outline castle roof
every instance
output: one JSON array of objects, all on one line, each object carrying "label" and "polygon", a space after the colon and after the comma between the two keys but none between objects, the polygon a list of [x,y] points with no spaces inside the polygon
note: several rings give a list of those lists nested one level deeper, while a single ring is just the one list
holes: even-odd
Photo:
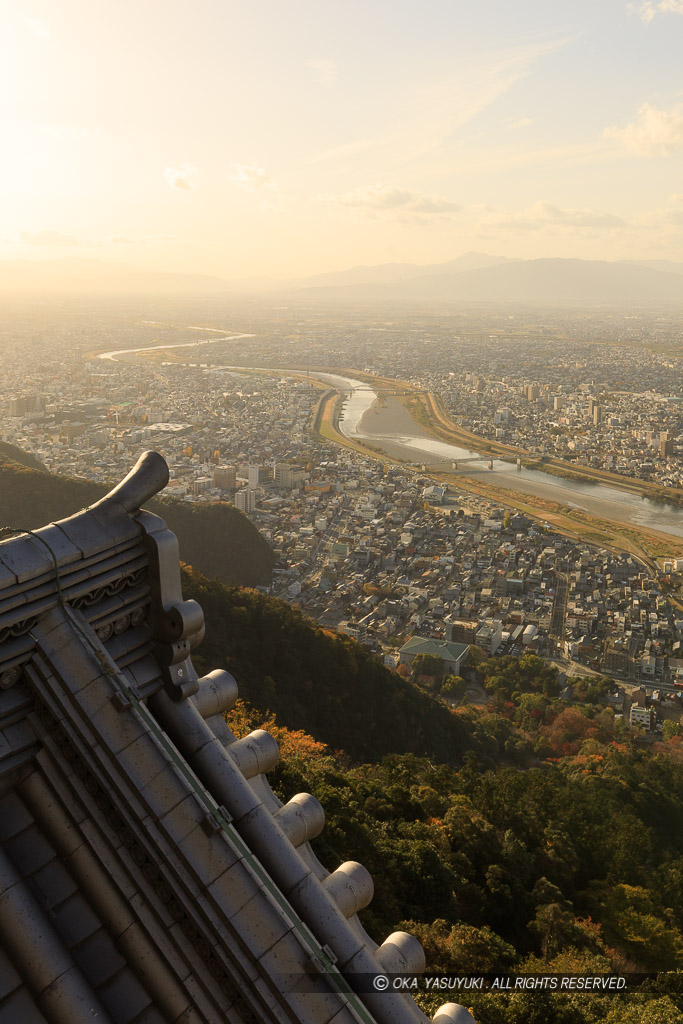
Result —
[{"label": "castle roof", "polygon": [[[378,947],[364,931],[356,913],[372,899],[372,879],[361,865],[349,861],[330,873],[317,860],[308,842],[322,829],[325,815],[314,797],[301,793],[283,806],[270,789],[265,774],[277,762],[277,743],[262,730],[238,740],[223,719],[237,697],[237,682],[225,671],[198,678],[189,655],[204,634],[202,608],[181,596],[178,543],[161,518],[140,509],[169,479],[162,456],[150,451],[106,498],[76,515],[33,532],[16,530],[0,547],[0,1024],[91,1024],[94,1017],[107,1024],[188,1024],[297,1022],[309,1024],[415,1024],[428,1020],[406,994],[376,991],[368,980],[387,971],[420,971],[425,964],[415,939],[398,931]],[[463,1008],[448,1003],[434,1018],[443,1024],[462,1020]]]}]

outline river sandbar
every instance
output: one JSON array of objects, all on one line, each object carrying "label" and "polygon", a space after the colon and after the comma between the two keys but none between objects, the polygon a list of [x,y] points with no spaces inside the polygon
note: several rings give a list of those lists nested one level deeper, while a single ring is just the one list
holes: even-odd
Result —
[{"label": "river sandbar", "polygon": [[404,402],[395,396],[385,397],[380,393],[373,405],[364,413],[358,425],[356,435],[360,440],[364,435],[371,436],[375,441],[378,434],[389,437],[396,436],[415,436],[427,438],[434,437],[425,428],[414,420]]}]

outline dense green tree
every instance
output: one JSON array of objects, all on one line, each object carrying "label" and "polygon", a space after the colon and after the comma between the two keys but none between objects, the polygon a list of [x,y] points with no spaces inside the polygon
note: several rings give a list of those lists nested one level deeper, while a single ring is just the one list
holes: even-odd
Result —
[{"label": "dense green tree", "polygon": [[[361,919],[378,942],[400,922],[423,941],[431,970],[468,971],[565,972],[587,974],[675,968],[683,956],[681,921],[683,862],[679,848],[683,825],[683,767],[663,754],[589,740],[596,745],[556,762],[521,770],[500,763],[482,771],[474,749],[467,753],[460,769],[410,754],[387,756],[377,763],[358,766],[325,752],[309,737],[289,732],[270,719],[265,724],[279,735],[284,759],[271,777],[282,800],[302,790],[314,791],[326,809],[327,825],[313,847],[330,870],[346,859],[358,859],[367,866],[375,880],[376,897]],[[507,1024],[528,1019],[551,1024],[596,1024],[603,1021],[655,1022],[654,1006],[665,1021],[674,1021],[683,1006],[683,997],[664,980],[660,989],[651,988],[650,997],[523,991],[506,995],[472,994],[471,1002],[479,1024]],[[243,729],[259,726],[258,714],[238,708]],[[427,995],[421,1002],[433,1011],[440,1000]],[[471,722],[488,720],[470,711]]]},{"label": "dense green tree", "polygon": [[302,728],[334,750],[342,749],[355,760],[376,760],[393,751],[424,753],[444,761],[459,762],[467,749],[488,746],[485,737],[474,739],[470,724],[436,699],[393,672],[350,637],[326,631],[290,604],[253,590],[225,586],[188,568],[183,575],[183,593],[201,604],[206,622],[206,637],[192,657],[200,671],[224,667],[237,678],[241,696],[263,713],[274,712],[281,724],[293,729]]},{"label": "dense green tree", "polygon": [[444,676],[446,667],[444,661],[435,655],[424,653],[415,656],[411,663],[411,674],[413,679],[417,680],[422,676],[431,677],[437,682],[441,681]]},{"label": "dense green tree", "polygon": [[630,956],[641,971],[673,971],[680,967],[683,960],[683,934],[675,922],[673,912],[661,906],[656,894],[642,887],[622,884],[609,885],[594,883],[590,888],[596,914],[603,925],[606,937]]},{"label": "dense green tree", "polygon": [[677,737],[681,736],[683,732],[683,728],[679,722],[675,722],[671,720],[664,720],[662,728],[663,734],[663,738],[667,741]]},{"label": "dense green tree", "polygon": [[452,700],[461,700],[465,695],[468,683],[459,675],[447,674],[441,686],[440,692],[442,697],[448,698]]}]

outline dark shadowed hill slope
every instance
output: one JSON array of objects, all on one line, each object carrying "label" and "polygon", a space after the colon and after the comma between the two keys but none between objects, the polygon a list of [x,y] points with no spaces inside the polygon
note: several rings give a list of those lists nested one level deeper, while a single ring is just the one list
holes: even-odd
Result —
[{"label": "dark shadowed hill slope", "polygon": [[46,467],[36,457],[11,443],[0,441],[0,463],[11,461],[28,468],[39,470],[46,470]]},{"label": "dark shadowed hill slope", "polygon": [[[270,583],[274,556],[268,544],[251,522],[233,506],[222,503],[195,505],[170,499],[149,501],[147,508],[163,517],[172,531],[178,536],[181,558],[208,575],[229,583],[253,586]],[[106,494],[107,487],[82,480],[58,476],[0,459],[0,526],[34,529],[52,521],[64,518],[93,503]]]},{"label": "dark shadowed hill slope", "polygon": [[425,754],[443,762],[459,763],[473,743],[469,726],[445,706],[390,671],[351,638],[323,631],[315,622],[285,602],[252,590],[222,586],[189,569],[183,576],[183,593],[201,603],[206,623],[206,637],[192,658],[200,669],[224,667],[237,679],[241,696],[260,711],[274,711],[280,723],[294,730],[303,729],[333,749],[342,749],[355,760],[374,761],[391,752]]}]

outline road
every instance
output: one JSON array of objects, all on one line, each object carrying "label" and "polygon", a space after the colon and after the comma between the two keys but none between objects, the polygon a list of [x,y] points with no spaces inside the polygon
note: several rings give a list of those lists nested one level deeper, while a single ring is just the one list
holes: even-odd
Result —
[{"label": "road", "polygon": [[550,635],[556,637],[560,641],[564,634],[565,621],[569,586],[568,577],[562,573],[556,573],[556,588],[550,627]]}]

